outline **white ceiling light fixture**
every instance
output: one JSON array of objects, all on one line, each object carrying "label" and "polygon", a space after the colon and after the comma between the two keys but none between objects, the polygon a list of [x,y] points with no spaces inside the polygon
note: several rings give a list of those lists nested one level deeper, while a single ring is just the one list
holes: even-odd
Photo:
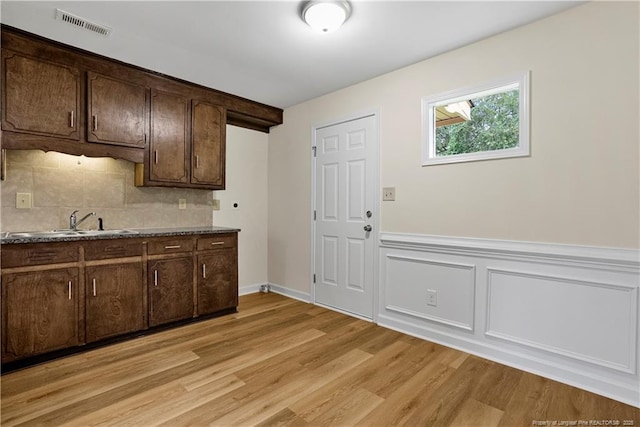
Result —
[{"label": "white ceiling light fixture", "polygon": [[351,11],[351,7],[348,1],[315,0],[309,1],[303,4],[302,13],[302,18],[310,27],[319,32],[328,33],[336,30],[342,26],[345,21],[349,18]]}]

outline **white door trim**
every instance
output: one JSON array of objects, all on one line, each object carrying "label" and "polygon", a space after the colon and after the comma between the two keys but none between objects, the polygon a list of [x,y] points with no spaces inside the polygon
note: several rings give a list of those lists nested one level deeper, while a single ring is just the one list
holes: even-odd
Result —
[{"label": "white door trim", "polygon": [[[373,302],[372,319],[365,319],[378,323],[379,293],[379,262],[380,242],[379,238],[381,190],[380,183],[380,110],[377,108],[353,113],[342,117],[313,125],[311,129],[311,145],[309,150],[311,165],[311,191],[310,210],[311,232],[310,241],[311,245],[310,252],[310,273],[309,281],[311,293],[310,301],[315,305],[323,305],[316,301],[316,292],[314,280],[315,270],[315,249],[316,223],[314,219],[314,212],[316,208],[316,159],[314,155],[314,149],[317,145],[316,140],[316,134],[319,129],[372,116],[374,120],[376,132],[375,144],[376,144],[374,164],[374,180],[373,184],[374,193],[373,214],[371,224],[373,228],[371,234],[374,244],[373,257]],[[342,311],[333,307],[329,307],[335,311]],[[344,313],[356,317],[353,313]]]}]

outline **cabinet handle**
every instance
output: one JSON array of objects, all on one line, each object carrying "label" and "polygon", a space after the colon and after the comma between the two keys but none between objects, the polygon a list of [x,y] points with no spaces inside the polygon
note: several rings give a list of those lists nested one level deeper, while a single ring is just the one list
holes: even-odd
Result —
[{"label": "cabinet handle", "polygon": [[181,245],[167,245],[169,246],[165,246],[164,249],[177,249],[181,248]]},{"label": "cabinet handle", "polygon": [[71,300],[72,298],[72,281],[69,281],[68,284],[68,299]]},{"label": "cabinet handle", "polygon": [[196,157],[195,167],[198,168],[199,168],[199,157],[198,155],[194,156]]},{"label": "cabinet handle", "polygon": [[75,121],[74,114],[74,110],[71,110],[69,115],[70,117],[69,125],[71,128],[75,127]]},{"label": "cabinet handle", "polygon": [[226,243],[223,241],[220,241],[216,242],[212,242],[211,245],[223,245]]},{"label": "cabinet handle", "polygon": [[203,278],[206,278],[206,266],[204,263],[202,266],[202,272]]},{"label": "cabinet handle", "polygon": [[158,271],[156,270],[154,270],[154,286],[157,287],[158,285]]},{"label": "cabinet handle", "polygon": [[92,280],[92,286],[93,296],[96,297],[96,280],[94,277]]},{"label": "cabinet handle", "polygon": [[156,150],[154,150],[154,163],[157,164],[158,162],[158,151]]},{"label": "cabinet handle", "polygon": [[93,124],[93,131],[97,131],[98,129],[98,120],[96,115],[94,115],[92,116]]}]

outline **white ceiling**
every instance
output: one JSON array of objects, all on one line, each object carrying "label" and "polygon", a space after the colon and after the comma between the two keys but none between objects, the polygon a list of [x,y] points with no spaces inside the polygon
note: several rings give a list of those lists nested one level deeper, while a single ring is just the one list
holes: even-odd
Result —
[{"label": "white ceiling", "polygon": [[[487,37],[556,13],[580,3],[571,1],[352,1],[352,15],[343,27],[332,34],[314,33],[299,17],[300,1],[1,1],[0,18],[2,23],[129,63],[271,105],[284,108],[417,62]],[[54,19],[56,7],[93,22],[111,27],[113,32],[108,38],[90,33]]]}]

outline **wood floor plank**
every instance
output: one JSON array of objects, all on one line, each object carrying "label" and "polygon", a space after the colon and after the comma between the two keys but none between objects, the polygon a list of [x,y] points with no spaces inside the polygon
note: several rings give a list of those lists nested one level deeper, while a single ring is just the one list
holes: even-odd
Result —
[{"label": "wood floor plank", "polygon": [[294,412],[287,408],[286,408],[265,420],[260,423],[256,424],[256,426],[263,427],[303,427],[312,426],[307,421],[297,416]]},{"label": "wood floor plank", "polygon": [[368,322],[272,293],[242,296],[238,313],[192,324],[146,336],[4,375],[1,379],[1,422],[3,426],[156,426],[224,426],[228,425],[295,426],[397,426],[531,426],[533,421],[628,420],[640,427],[640,409],[430,342],[389,330]]},{"label": "wood floor plank", "polygon": [[66,425],[77,427],[102,425],[116,427],[123,426],[135,426],[154,425],[171,419],[196,407],[203,405],[244,385],[237,377],[231,375],[207,383],[197,389],[187,390],[180,386],[180,381],[174,381],[105,407],[84,416],[75,419]]},{"label": "wood floor plank", "polygon": [[410,345],[400,341],[396,341],[383,350],[372,356],[368,363],[362,365],[357,369],[345,374],[346,375],[328,383],[324,386],[291,404],[289,408],[304,419],[310,420],[318,416],[318,414],[324,410],[322,407],[333,399],[338,395],[345,394],[358,388],[361,388],[373,378],[379,378],[378,374],[383,371],[388,372],[388,366],[395,359],[401,358],[400,356]]},{"label": "wood floor plank", "polygon": [[304,378],[299,378],[270,392],[252,396],[244,401],[242,407],[235,410],[216,420],[215,425],[252,425],[257,424],[274,415],[301,397],[313,392],[327,383],[344,375],[373,356],[360,350],[354,349],[348,353],[329,362],[325,365],[309,371]]},{"label": "wood floor plank", "polygon": [[[122,364],[113,369],[81,375],[41,387],[37,389],[2,399],[3,408],[2,413],[2,424],[6,426],[17,425],[66,406],[71,402],[87,399],[98,395],[103,392],[151,375],[197,359],[196,355],[191,352],[174,355],[169,355],[161,360],[154,358],[134,361],[127,365]],[[93,381],[96,377],[100,378],[100,382]]]},{"label": "wood floor plank", "polygon": [[469,399],[465,401],[457,415],[449,427],[497,427],[502,419],[504,412],[491,406],[478,401],[474,399]]},{"label": "wood floor plank", "polygon": [[412,376],[390,395],[383,402],[356,425],[361,426],[371,426],[378,425],[382,426],[419,425],[423,426],[432,425],[425,422],[425,405],[434,400],[436,391],[441,385],[448,381],[455,369],[436,363],[432,363],[425,366]]},{"label": "wood floor plank", "polygon": [[305,413],[299,415],[304,419],[316,426],[328,426],[337,425],[348,426],[355,425],[385,400],[363,388],[356,388],[355,390],[347,386],[339,390],[323,403],[321,411],[317,411],[315,415],[311,416]]}]

